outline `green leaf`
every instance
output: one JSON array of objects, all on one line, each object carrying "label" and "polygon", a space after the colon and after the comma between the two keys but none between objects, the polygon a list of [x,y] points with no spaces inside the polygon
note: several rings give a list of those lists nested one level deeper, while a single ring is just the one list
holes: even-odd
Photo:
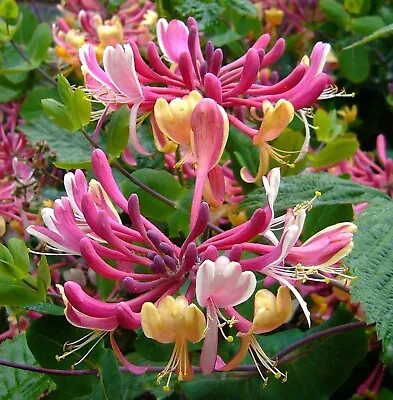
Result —
[{"label": "green leaf", "polygon": [[122,392],[121,381],[121,374],[119,370],[119,366],[116,358],[114,355],[113,351],[109,349],[105,349],[99,369],[100,369],[100,381],[95,388],[93,393],[92,400],[120,400]]},{"label": "green leaf", "polygon": [[58,85],[58,92],[60,97],[62,101],[68,108],[72,108],[72,100],[73,90],[67,79],[63,75],[59,74],[57,77]]},{"label": "green leaf", "polygon": [[331,21],[342,27],[346,27],[349,23],[351,18],[349,14],[345,10],[341,4],[334,0],[321,0],[319,4],[321,9],[330,21]]},{"label": "green leaf", "polygon": [[47,260],[45,255],[43,255],[40,260],[39,264],[38,265],[38,271],[37,282],[38,288],[40,292],[43,296],[46,296],[47,292],[47,290],[51,284],[51,277],[50,270],[48,265]]},{"label": "green leaf", "polygon": [[14,306],[21,306],[39,302],[45,300],[40,293],[21,281],[0,273],[0,304]]},{"label": "green leaf", "polygon": [[344,0],[344,7],[351,13],[355,14],[359,14],[361,11],[363,3],[364,0]]},{"label": "green leaf", "polygon": [[251,1],[247,0],[230,0],[226,2],[230,8],[237,13],[241,15],[256,17],[258,16],[258,12],[256,7],[255,6]]},{"label": "green leaf", "polygon": [[286,163],[292,164],[291,167],[288,165],[282,165],[277,161],[270,157],[269,169],[276,167],[281,167],[281,175],[293,175],[297,173],[304,168],[305,164],[305,160],[299,162],[293,166],[294,162],[298,156],[304,142],[304,136],[302,133],[288,128],[273,141],[270,143],[274,148],[285,151],[294,153],[283,153],[287,155],[285,159]]},{"label": "green leaf", "polygon": [[[176,202],[180,200],[186,191],[179,183],[174,176],[167,172],[150,169],[139,169],[131,175],[136,178],[152,189],[171,200]],[[144,190],[135,185],[129,181],[123,183],[123,192],[127,198],[133,193],[138,194],[141,211],[144,216],[159,221],[167,222],[175,212],[174,208],[153,197]]]},{"label": "green leaf", "polygon": [[23,131],[32,143],[35,143],[43,141],[47,142],[50,147],[56,154],[56,165],[60,168],[72,169],[73,168],[88,168],[91,164],[90,158],[92,149],[91,146],[85,138],[79,134],[71,136],[70,132],[63,129],[59,128],[46,118],[45,117],[31,119],[28,124],[23,125]]},{"label": "green leaf", "polygon": [[190,16],[194,17],[198,23],[199,29],[202,31],[207,29],[211,27],[215,24],[219,22],[222,12],[223,14],[224,9],[219,3],[215,1],[199,2],[195,2],[195,0],[184,0],[178,5],[177,10],[184,19]]},{"label": "green leaf", "polygon": [[46,57],[49,48],[52,40],[52,35],[50,27],[47,23],[40,23],[37,27],[26,48],[26,52],[32,62],[35,66],[39,66]]},{"label": "green leaf", "polygon": [[[0,399],[4,400],[39,399],[43,393],[52,389],[54,385],[49,375],[40,374],[15,368],[11,368],[4,366],[0,366],[0,375],[2,379],[2,383],[0,386]],[[35,365],[35,359],[27,345],[25,334],[19,334],[12,340],[6,340],[0,344],[0,353],[2,358],[8,361],[30,365]]]},{"label": "green leaf", "polygon": [[389,35],[393,34],[393,24],[384,27],[374,32],[370,35],[344,48],[345,51],[347,51],[354,48],[364,44]]},{"label": "green leaf", "polygon": [[[288,381],[284,383],[270,377],[265,388],[260,377],[243,376],[238,372],[214,374],[207,376],[197,375],[194,381],[183,383],[182,387],[187,399],[195,400],[218,397],[228,400],[256,399],[271,400],[281,399],[290,400],[306,399],[321,400],[328,400],[334,391],[342,385],[348,378],[352,370],[364,357],[367,351],[367,342],[364,328],[334,335],[327,336],[322,340],[317,340],[300,348],[294,353],[295,358],[292,362],[282,365],[280,369],[288,372]],[[326,323],[303,332],[298,329],[293,329],[271,335],[260,335],[259,342],[268,355],[272,356],[295,341],[302,338],[334,326],[353,321],[353,317],[349,312],[339,311]]]},{"label": "green leaf", "polygon": [[74,114],[79,128],[82,126],[88,125],[90,121],[92,109],[92,105],[90,100],[85,92],[81,88],[77,88],[74,92],[72,97],[74,109]]},{"label": "green leaf", "polygon": [[359,143],[355,137],[340,137],[327,144],[322,150],[315,154],[308,154],[308,159],[310,160],[312,168],[319,168],[334,165],[339,162],[351,158],[359,147]]},{"label": "green leaf", "polygon": [[22,307],[22,308],[38,312],[38,313],[47,314],[58,316],[63,316],[64,314],[64,308],[60,306],[50,303],[42,302],[38,302],[40,303],[26,305]]},{"label": "green leaf", "polygon": [[362,302],[368,323],[376,322],[376,329],[378,337],[382,340],[385,360],[393,361],[393,315],[391,311],[393,307],[393,271],[392,267],[393,259],[393,202],[389,199],[377,199],[360,215],[357,221],[358,231],[354,237],[354,248],[351,253],[346,259],[346,263],[357,278],[351,284],[351,293],[354,302]]},{"label": "green leaf", "polygon": [[125,149],[127,145],[129,136],[129,123],[130,111],[128,107],[124,105],[113,113],[113,114],[108,125],[108,151],[109,155],[116,158],[120,156]]},{"label": "green leaf", "polygon": [[23,276],[27,275],[29,268],[30,261],[29,258],[29,251],[24,241],[20,239],[16,238],[12,238],[7,242],[7,246],[12,256],[13,260],[13,264],[22,272]]},{"label": "green leaf", "polygon": [[317,139],[318,141],[328,143],[335,139],[342,132],[343,128],[342,124],[337,121],[337,114],[336,110],[333,110],[328,113],[324,110],[320,108],[316,112],[313,120],[313,124],[316,128],[315,130]]},{"label": "green leaf", "polygon": [[351,222],[354,216],[353,211],[352,205],[346,204],[337,204],[339,205],[334,205],[314,207],[307,213],[307,217],[305,223],[302,233],[302,241],[306,240],[318,232],[327,227],[341,222]]},{"label": "green leaf", "polygon": [[378,30],[384,28],[385,24],[382,18],[378,16],[363,16],[365,17],[360,17],[352,20],[351,27],[353,31],[362,35],[369,35]]},{"label": "green leaf", "polygon": [[2,17],[6,19],[6,20],[11,19],[17,19],[19,14],[19,9],[17,3],[13,0],[1,0],[0,3],[0,17]]},{"label": "green leaf", "polygon": [[[275,205],[275,210],[281,212],[285,212],[287,208],[311,199],[315,195],[315,191],[319,191],[323,194],[313,203],[315,207],[322,205],[353,204],[372,201],[377,198],[390,199],[387,195],[381,191],[343,179],[327,173],[313,173],[313,174],[285,177],[282,178],[278,195]],[[265,205],[265,194],[264,189],[259,188],[248,194],[242,206],[252,212],[257,208]]]},{"label": "green leaf", "polygon": [[38,87],[28,93],[26,98],[22,105],[20,114],[22,118],[28,121],[34,118],[38,118],[42,115],[43,111],[41,101],[45,98],[50,98],[56,100],[60,99],[56,88]]},{"label": "green leaf", "polygon": [[74,132],[78,130],[78,126],[76,126],[73,120],[71,113],[67,107],[63,104],[51,98],[41,100],[43,110],[48,117],[50,121],[51,121],[56,125],[61,128],[69,130],[70,132]]},{"label": "green leaf", "polygon": [[[69,369],[85,355],[90,348],[92,344],[85,346],[59,361],[56,360],[56,355],[63,355],[63,343],[75,341],[86,335],[90,331],[83,329],[75,328],[63,317],[59,317],[50,315],[46,315],[33,322],[27,331],[27,341],[29,348],[40,365],[47,368],[62,369]],[[55,399],[68,399],[92,393],[93,388],[99,381],[95,375],[75,376],[65,376],[53,375],[52,378],[55,382],[57,386],[56,393],[60,393]],[[103,347],[102,343],[97,345],[87,358],[75,367],[76,370],[81,369],[85,369],[98,368],[100,359],[103,353]]]},{"label": "green leaf", "polygon": [[370,70],[370,62],[368,56],[368,52],[365,46],[360,46],[360,47],[344,49],[339,55],[339,60],[340,70],[343,76],[351,81],[355,83],[359,83],[363,81],[368,77]]}]

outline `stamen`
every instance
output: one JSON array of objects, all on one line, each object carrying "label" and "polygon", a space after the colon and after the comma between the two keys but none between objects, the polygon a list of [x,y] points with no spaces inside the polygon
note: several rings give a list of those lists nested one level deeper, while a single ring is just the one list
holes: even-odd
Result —
[{"label": "stamen", "polygon": [[321,192],[317,191],[316,191],[314,196],[311,200],[303,202],[295,206],[294,211],[295,215],[298,211],[303,210],[310,211],[312,208],[312,203],[321,196]]},{"label": "stamen", "polygon": [[339,90],[337,86],[332,84],[329,88],[325,89],[322,93],[318,98],[318,100],[331,99],[329,98],[340,97],[354,97],[356,93],[353,93],[347,94],[345,89]]}]

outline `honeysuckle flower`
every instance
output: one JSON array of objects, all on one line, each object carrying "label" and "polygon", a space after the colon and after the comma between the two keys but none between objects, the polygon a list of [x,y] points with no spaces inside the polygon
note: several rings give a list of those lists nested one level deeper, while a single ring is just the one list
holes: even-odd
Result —
[{"label": "honeysuckle flower", "polygon": [[[53,37],[56,44],[54,51],[56,56],[60,58],[64,65],[63,73],[67,74],[75,70],[80,73],[79,69],[80,65],[78,54],[79,48],[86,43],[90,44],[94,47],[97,57],[101,62],[105,46],[111,46],[133,40],[142,45],[151,40],[152,36],[149,31],[149,27],[155,13],[153,10],[154,6],[149,0],[142,2],[133,0],[129,0],[124,3],[109,17],[107,11],[103,5],[94,1],[89,2],[85,1],[81,2],[67,1],[64,6],[58,6],[62,16],[58,18],[56,22],[53,26]],[[147,20],[144,16],[150,11]]]},{"label": "honeysuckle flower", "polygon": [[[232,307],[242,303],[248,299],[254,293],[256,285],[256,279],[254,274],[250,271],[242,272],[241,266],[238,262],[232,261],[225,256],[220,256],[215,261],[205,260],[201,265],[198,270],[196,278],[196,297],[199,305],[207,309],[207,330],[201,355],[200,363],[203,374],[207,374],[213,371],[217,355],[218,333],[219,327],[225,339],[232,342],[233,337],[227,337],[222,330],[223,326],[228,323],[231,327],[234,323],[233,319],[230,321],[221,313],[220,308]],[[224,321],[224,323],[220,323],[220,319]]]},{"label": "honeysuckle flower", "polygon": [[259,290],[255,295],[254,310],[254,317],[252,323],[243,318],[237,322],[236,326],[241,331],[237,334],[241,339],[241,345],[239,351],[232,360],[219,370],[228,371],[237,367],[242,361],[248,351],[252,357],[260,375],[264,382],[267,382],[268,377],[265,377],[260,367],[261,364],[268,372],[273,374],[276,379],[283,378],[284,382],[287,377],[276,367],[274,362],[268,357],[253,334],[261,334],[271,332],[289,320],[292,314],[292,302],[289,289],[285,287],[280,287],[275,297],[273,293],[266,289]]},{"label": "honeysuckle flower", "polygon": [[[116,183],[106,156],[101,150],[94,150],[92,157],[92,167],[100,185],[93,180],[93,190],[89,191],[87,183],[80,170],[66,177],[67,197],[54,202],[53,215],[46,228],[30,227],[32,234],[44,240],[54,249],[79,254],[90,269],[100,276],[124,283],[121,287],[122,294],[109,303],[103,303],[89,296],[76,283],[66,282],[65,289],[67,299],[78,318],[93,327],[97,324],[113,323],[128,329],[135,329],[135,317],[148,303],[158,305],[182,288],[184,294],[183,309],[196,297],[200,305],[207,308],[208,327],[201,357],[201,367],[205,373],[211,371],[216,360],[217,335],[220,324],[218,317],[223,316],[225,323],[234,324],[242,333],[250,333],[252,323],[246,323],[233,307],[248,298],[255,289],[255,273],[276,280],[293,293],[310,323],[310,315],[305,302],[296,286],[296,269],[301,262],[304,269],[330,279],[344,275],[336,263],[351,250],[354,227],[348,223],[329,227],[317,234],[302,245],[298,243],[307,213],[319,193],[312,199],[288,210],[284,216],[274,216],[274,203],[277,197],[280,179],[279,169],[273,170],[262,180],[266,191],[267,204],[254,212],[250,219],[232,228],[201,241],[200,237],[205,231],[210,219],[209,205],[203,201],[194,210],[195,216],[188,235],[182,244],[175,243],[140,213],[138,196],[133,193],[127,201]],[[147,335],[164,341],[156,321]],[[177,365],[176,352],[163,374],[170,374]],[[121,221],[117,209],[121,210],[131,222],[132,228]],[[188,361],[183,360],[180,376],[187,375]],[[196,108],[215,101],[209,99],[203,99]],[[254,320],[253,332],[259,332],[258,318]],[[271,244],[259,243],[260,236],[265,236]],[[257,343],[250,337],[247,343],[257,348]],[[137,266],[144,266],[143,272],[135,272]],[[122,360],[112,336],[112,345]],[[281,237],[276,237],[276,228],[282,230]],[[309,274],[303,274],[302,278],[315,279]],[[161,315],[157,310],[148,315]],[[266,365],[277,372],[266,360]],[[222,115],[218,110],[215,117]],[[193,120],[190,126],[194,132]],[[243,251],[247,253],[247,257],[243,257]]]},{"label": "honeysuckle flower", "polygon": [[253,143],[258,146],[260,161],[258,171],[255,178],[252,177],[248,170],[244,167],[241,171],[242,178],[247,182],[253,182],[258,181],[267,173],[269,164],[269,156],[283,163],[285,156],[280,155],[278,151],[268,144],[269,141],[273,140],[279,136],[289,124],[292,120],[294,116],[294,109],[291,103],[281,98],[274,106],[268,101],[264,101],[262,106],[264,114],[262,122],[257,135],[253,139]]},{"label": "honeysuckle flower", "polygon": [[329,171],[337,175],[345,174],[349,174],[352,180],[367,186],[370,186],[383,191],[393,198],[393,159],[388,157],[386,153],[386,138],[381,134],[377,136],[376,147],[377,159],[371,154],[358,149],[353,157],[352,161],[344,161],[333,167]]},{"label": "honeysuckle flower", "polygon": [[94,299],[85,293],[77,283],[73,282],[66,282],[64,286],[56,285],[62,297],[65,307],[64,313],[67,320],[74,326],[91,330],[87,335],[74,342],[67,342],[63,348],[67,349],[62,355],[56,357],[58,361],[65,358],[69,355],[92,343],[92,345],[82,358],[73,366],[75,366],[82,362],[90,353],[105,335],[110,334],[110,339],[114,352],[119,359],[127,368],[131,373],[138,374],[144,373],[147,369],[146,367],[137,366],[129,362],[123,355],[118,347],[114,338],[114,332],[117,327],[120,326],[126,329],[138,329],[141,325],[141,319],[139,314],[133,312],[126,302],[122,302],[109,304]]},{"label": "honeysuckle flower", "polygon": [[[261,108],[265,101],[275,104],[281,99],[290,103],[296,111],[312,105],[324,92],[329,85],[329,78],[322,71],[330,46],[322,43],[316,43],[310,58],[304,57],[301,63],[284,79],[272,85],[263,85],[258,78],[259,72],[276,61],[283,53],[285,44],[283,39],[279,39],[268,53],[264,54],[270,39],[268,34],[262,35],[247,53],[233,62],[222,66],[223,54],[221,49],[215,49],[212,43],[208,41],[204,57],[200,48],[197,24],[193,18],[188,18],[188,26],[177,20],[167,21],[162,19],[157,22],[157,35],[159,48],[170,65],[166,65],[161,59],[156,45],[152,43],[147,44],[147,54],[148,64],[142,59],[137,45],[131,42],[123,46],[118,45],[115,49],[109,45],[104,51],[104,71],[98,64],[91,45],[82,46],[80,56],[85,78],[85,85],[94,98],[113,109],[126,102],[131,108],[131,119],[130,124],[136,151],[147,154],[138,143],[135,129],[138,112],[151,113],[155,122],[159,126],[158,119],[154,117],[156,101],[160,101],[157,110],[164,105],[163,101],[170,103],[175,99],[181,99],[196,90],[201,96],[211,98],[224,108],[228,115],[230,123],[251,138],[258,136],[258,130],[249,126],[232,114],[231,110],[243,106],[250,108]],[[116,54],[116,62],[111,63],[107,60]],[[162,143],[160,148],[168,149]]]},{"label": "honeysuckle flower", "polygon": [[206,321],[202,312],[193,304],[189,304],[188,300],[183,296],[179,296],[175,298],[168,296],[159,302],[158,307],[150,302],[143,303],[141,313],[141,318],[142,330],[147,337],[162,343],[174,343],[174,348],[170,359],[166,367],[158,374],[157,381],[158,385],[164,377],[169,376],[163,389],[166,393],[170,390],[169,386],[172,373],[176,371],[179,381],[188,380],[192,379],[193,375],[187,347],[189,341],[195,343],[199,342],[203,338],[206,327]]}]

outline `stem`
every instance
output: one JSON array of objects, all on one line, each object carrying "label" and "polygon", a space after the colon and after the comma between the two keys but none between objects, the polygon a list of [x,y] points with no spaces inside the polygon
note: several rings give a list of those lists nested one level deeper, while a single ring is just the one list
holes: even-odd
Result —
[{"label": "stem", "polygon": [[[115,168],[124,176],[137,186],[148,193],[152,196],[171,207],[177,210],[177,203],[171,200],[152,189],[148,186],[143,183],[143,182],[136,178],[125,169],[122,166],[117,160],[112,161],[113,168]],[[106,152],[91,138],[83,127],[82,127],[81,131],[84,136],[94,148],[102,150],[106,155],[109,160],[109,158]],[[222,232],[222,229],[215,225],[208,223],[208,227],[214,231],[220,233]]]},{"label": "stem", "polygon": [[[12,39],[11,38],[10,42],[13,47],[16,51],[25,61],[31,65],[33,64],[31,60],[28,56],[29,55],[25,54],[18,44]],[[40,67],[36,67],[35,69],[43,76],[53,85],[57,87],[57,82],[44,70]]]},{"label": "stem", "polygon": [[[282,359],[295,350],[307,344],[316,340],[327,336],[367,327],[366,322],[360,321],[346,324],[327,329],[310,335],[293,343],[278,353],[274,358],[279,360],[278,364],[281,365],[289,362],[293,359],[289,357]],[[66,376],[99,375],[99,369],[71,370],[65,370],[45,368],[6,360],[0,360],[0,365],[40,373],[53,375]],[[248,371],[253,372],[257,371],[257,366],[253,364],[251,365],[242,365],[231,371]],[[150,366],[146,372],[161,372],[164,368],[164,366]],[[119,369],[121,373],[128,372],[128,369],[124,367],[120,367]],[[201,372],[200,367],[193,367],[193,372]]]}]

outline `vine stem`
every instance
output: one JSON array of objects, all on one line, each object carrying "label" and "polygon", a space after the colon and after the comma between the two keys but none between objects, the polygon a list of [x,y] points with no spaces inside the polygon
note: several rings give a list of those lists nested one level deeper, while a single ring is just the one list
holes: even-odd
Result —
[{"label": "vine stem", "polygon": [[[125,169],[122,166],[117,160],[112,161],[113,168],[115,168],[124,176],[137,186],[157,199],[171,207],[177,210],[177,203],[174,201],[169,199],[148,186],[138,179],[136,178]],[[102,150],[106,155],[109,158],[105,151],[90,137],[84,128],[82,128],[81,131],[83,135],[89,142],[94,148]],[[208,223],[208,227],[214,231],[220,233],[224,231],[214,224]]]},{"label": "vine stem", "polygon": [[[276,354],[274,359],[278,360],[278,366],[289,362],[294,358],[284,356],[286,356],[299,348],[316,340],[325,337],[336,334],[367,327],[366,321],[358,321],[338,326],[314,333],[306,337],[295,342]],[[29,371],[39,373],[62,376],[99,375],[99,369],[69,370],[52,369],[5,360],[0,360],[0,365]],[[251,365],[243,365],[236,368],[231,371],[257,372],[257,367],[253,364]],[[166,366],[150,366],[146,372],[160,372]],[[119,367],[120,372],[128,372],[127,368],[123,367]],[[193,367],[193,372],[200,372],[200,367]]]}]

